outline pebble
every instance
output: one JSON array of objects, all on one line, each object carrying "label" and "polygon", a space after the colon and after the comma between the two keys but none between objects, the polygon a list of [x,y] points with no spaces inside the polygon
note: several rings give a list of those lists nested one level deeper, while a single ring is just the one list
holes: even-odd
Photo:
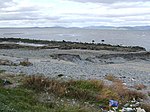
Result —
[{"label": "pebble", "polygon": [[[24,73],[29,75],[34,74],[42,74],[46,75],[50,77],[60,77],[65,76],[67,79],[71,77],[71,78],[78,79],[104,79],[105,74],[113,74],[122,79],[125,84],[130,85],[128,86],[143,83],[147,86],[150,86],[149,80],[150,78],[150,62],[148,61],[132,61],[121,63],[117,63],[119,62],[112,64],[106,64],[98,62],[99,63],[95,63],[84,60],[88,57],[95,57],[101,53],[103,51],[89,51],[73,50],[43,50],[45,49],[39,50],[26,50],[14,49],[8,50],[4,49],[6,50],[0,50],[0,59],[3,58],[9,59],[9,60],[13,61],[22,59],[27,58],[33,63],[33,65],[28,67],[14,66],[6,66],[0,65],[1,70],[7,70],[7,72],[20,73]],[[80,55],[82,59],[81,61],[73,62],[61,60],[59,61],[50,57],[51,53],[52,55],[54,53],[66,53],[72,53]]]}]

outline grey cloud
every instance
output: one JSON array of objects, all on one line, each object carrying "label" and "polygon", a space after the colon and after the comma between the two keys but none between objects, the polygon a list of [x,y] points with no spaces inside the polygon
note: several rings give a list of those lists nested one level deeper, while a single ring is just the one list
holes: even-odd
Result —
[{"label": "grey cloud", "polygon": [[28,12],[30,13],[14,13],[10,14],[12,13],[8,14],[1,14],[0,16],[0,20],[34,20],[39,19],[37,14],[32,13]]},{"label": "grey cloud", "polygon": [[70,13],[65,14],[69,16],[82,17],[86,17],[84,18],[89,17],[93,17],[97,18],[101,17],[108,18],[121,17],[135,16],[141,16],[150,15],[150,12],[142,12],[128,13],[115,13],[115,10],[114,13],[110,13],[110,12],[103,14],[92,14],[78,13],[72,13],[74,14]]},{"label": "grey cloud", "polygon": [[110,22],[113,20],[111,18],[99,17],[100,18],[94,17],[84,17],[80,18],[72,16],[73,17],[67,17],[69,18],[63,17],[57,20],[57,22],[62,23],[63,22],[67,23],[71,23],[76,22],[74,23],[79,22],[86,22],[84,21],[91,22]]},{"label": "grey cloud", "polygon": [[0,8],[8,7],[10,3],[11,4],[15,4],[16,3],[12,1],[14,0],[0,0]]},{"label": "grey cloud", "polygon": [[149,4],[148,3],[140,2],[124,3],[126,2],[122,3],[124,2],[120,2],[120,3],[109,4],[109,6],[107,3],[107,6],[111,7],[109,8],[117,9],[130,8],[138,8],[136,7],[141,8],[149,8]]},{"label": "grey cloud", "polygon": [[149,23],[150,21],[150,12],[137,12],[133,13],[127,13],[129,14],[121,13],[112,13],[102,14],[98,14],[82,13],[74,13],[64,14],[66,15],[59,20],[58,19],[58,23],[66,23],[75,24],[82,23],[83,26],[86,23],[93,25],[93,24],[100,23],[100,25],[110,24],[111,25],[130,25],[128,26],[132,25],[137,24],[137,26],[139,21],[139,24],[144,24],[142,25]]},{"label": "grey cloud", "polygon": [[69,1],[81,2],[86,3],[87,2],[100,3],[109,3],[122,2],[141,2],[150,1],[148,0],[134,0],[136,1],[132,0],[123,0],[125,1],[119,0],[71,0]]},{"label": "grey cloud", "polygon": [[149,15],[139,16],[132,16],[124,17],[120,17],[120,19],[124,19],[126,21],[146,21],[144,22],[150,21],[150,13]]},{"label": "grey cloud", "polygon": [[4,10],[2,11],[6,13],[10,13],[13,12],[11,13],[16,12],[34,12],[38,11],[38,8],[32,7],[23,7],[18,9],[12,10]]},{"label": "grey cloud", "polygon": [[33,20],[38,19],[40,15],[39,15],[38,11],[37,13],[35,9],[34,11],[34,7],[32,10],[32,7],[24,7],[26,8],[21,8],[13,10],[5,10],[5,8],[2,8],[4,9],[0,11],[0,21],[5,20]]},{"label": "grey cloud", "polygon": [[[19,4],[13,2],[13,0],[0,0],[0,21],[16,21],[14,20],[19,21],[19,20],[22,21],[35,21],[33,22],[40,20],[57,20],[61,17],[48,15],[44,15],[40,12],[40,8],[39,7],[31,6],[22,7],[17,7],[17,5]],[[15,6],[18,8],[14,9],[16,8],[10,9],[12,8],[10,7],[15,7]],[[9,6],[10,8],[7,9],[7,6]]]},{"label": "grey cloud", "polygon": [[100,16],[109,17],[113,18],[114,17],[122,17],[135,16],[144,16],[150,14],[150,12],[145,12],[147,13],[135,13],[131,14],[133,13],[129,14],[113,14],[99,15]]},{"label": "grey cloud", "polygon": [[0,3],[1,5],[9,2],[13,2],[13,0],[1,0]]},{"label": "grey cloud", "polygon": [[[14,0],[0,0],[0,24],[8,25],[12,25],[13,27],[16,23],[16,25],[28,26],[35,26],[62,25],[77,25],[79,26],[100,24],[101,25],[109,24],[114,25],[123,25],[128,24],[126,25],[135,24],[144,24],[148,23],[150,21],[149,19],[150,17],[144,18],[141,19],[140,17],[147,17],[144,15],[150,15],[149,8],[150,3],[146,6],[144,5],[146,4],[134,3],[120,3],[123,1],[119,0],[71,0],[73,1],[87,3],[85,2],[102,3],[110,3],[108,4],[99,4],[99,7],[96,8],[100,8],[101,6],[106,8],[106,9],[105,13],[97,13],[99,12],[93,13],[98,9],[94,8],[90,11],[84,12],[84,11],[74,13],[65,12],[59,15],[52,14],[46,14],[45,12],[41,12],[41,8],[33,6],[29,6],[12,8],[7,8],[9,5],[9,7],[13,6],[14,7],[18,5],[12,1]],[[137,8],[144,9],[145,7],[148,9],[140,12],[136,11],[131,11],[130,13],[130,10],[126,11],[126,8],[136,9]],[[148,0],[135,0],[135,2],[140,1],[150,1]],[[122,2],[127,2],[131,1],[133,2],[133,0],[125,0]],[[121,9],[124,11],[120,12],[118,11],[122,11],[119,9]],[[113,3],[115,2],[121,2],[119,3]]]},{"label": "grey cloud", "polygon": [[1,14],[0,17],[1,22],[3,20],[37,20],[41,19],[50,20],[56,20],[60,18],[56,16],[44,16],[37,13],[31,12],[17,12],[15,13],[5,14]]}]

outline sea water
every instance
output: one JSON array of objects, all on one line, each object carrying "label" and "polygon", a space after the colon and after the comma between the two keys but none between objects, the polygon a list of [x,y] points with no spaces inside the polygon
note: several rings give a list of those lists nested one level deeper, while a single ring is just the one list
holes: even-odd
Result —
[{"label": "sea water", "polygon": [[93,29],[75,28],[64,28],[55,27],[51,28],[0,28],[0,38],[6,37],[7,38],[24,38],[35,39],[48,40],[59,41],[66,40],[64,41],[81,42],[88,42],[90,43],[94,40],[95,43],[102,43],[115,45],[136,46],[140,46],[146,48],[149,52],[150,50],[150,31],[148,30],[126,30],[100,29]]}]

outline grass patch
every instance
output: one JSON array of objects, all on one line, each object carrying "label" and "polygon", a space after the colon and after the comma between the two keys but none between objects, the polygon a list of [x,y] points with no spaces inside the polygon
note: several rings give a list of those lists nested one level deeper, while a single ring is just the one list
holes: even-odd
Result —
[{"label": "grass patch", "polygon": [[97,92],[101,90],[104,86],[104,85],[103,81],[99,80],[79,80],[75,81],[69,81],[69,83],[70,85],[75,87],[76,88],[84,90],[87,90]]},{"label": "grass patch", "polygon": [[150,104],[146,103],[148,104],[143,104],[140,106],[144,109],[145,109],[146,112],[149,112],[150,110]]},{"label": "grass patch", "polygon": [[27,77],[24,81],[23,84],[24,87],[32,89],[39,92],[45,92],[52,93],[58,96],[62,97],[66,97],[73,98],[77,99],[81,101],[92,101],[96,100],[96,98],[95,94],[100,91],[103,87],[103,85],[104,85],[102,81],[92,80],[80,80],[76,81],[70,80],[72,81],[65,82],[58,80],[54,80],[50,79],[40,76],[33,76],[35,75]]},{"label": "grass patch", "polygon": [[[115,83],[114,81],[112,85],[106,85],[102,82],[104,81],[96,80],[75,80],[65,81],[47,78],[48,77],[38,76],[33,75],[31,76],[22,76],[23,80],[21,79],[20,81],[20,76],[18,76],[19,80],[22,85],[18,87],[7,89],[2,86],[0,88],[0,111],[9,112],[62,112],[97,112],[101,109],[98,108],[99,104],[105,106],[108,110],[108,103],[111,98],[120,102],[121,106],[132,99],[133,98],[137,99],[141,98],[144,99],[145,95],[137,91],[132,91],[128,89],[123,85],[121,81],[116,81]],[[50,103],[48,100],[49,96],[51,98]],[[72,104],[70,101],[74,101],[76,102]],[[88,101],[88,106],[84,103]],[[91,105],[95,105],[93,107],[89,106]],[[54,97],[50,96],[54,94]],[[65,101],[68,101],[69,98],[69,103]],[[42,95],[46,95],[45,97]],[[11,76],[10,76],[10,77],[15,78]]]},{"label": "grass patch", "polygon": [[116,82],[114,81],[119,81],[119,79],[112,74],[109,74],[105,76],[105,79],[109,81]]},{"label": "grass patch", "polygon": [[26,77],[24,81],[23,82],[23,86],[27,88],[32,89],[38,92],[44,91],[45,92],[53,93],[59,96],[61,96],[65,94],[66,88],[66,84],[65,82],[61,82],[57,80],[50,79],[42,76],[37,76],[34,75]]},{"label": "grass patch", "polygon": [[128,89],[123,85],[122,81],[116,80],[118,81],[113,82],[113,84],[108,86],[109,85],[105,85],[102,81],[96,80],[73,80],[65,82],[58,80],[53,80],[40,76],[30,76],[25,79],[24,84],[25,87],[35,90],[35,91],[52,93],[56,95],[57,96],[66,97],[76,99],[83,102],[87,101],[95,104],[100,103],[103,105],[108,105],[108,101],[111,99],[115,99],[122,103],[122,104],[127,103],[125,102],[133,99],[133,98],[137,99],[142,98],[142,99],[146,98],[146,96],[140,92],[136,91],[132,91]]},{"label": "grass patch", "polygon": [[146,87],[144,84],[138,84],[134,85],[134,88],[138,90],[142,90],[147,88]]},{"label": "grass patch", "polygon": [[2,73],[6,72],[6,70],[0,70],[0,73]]},{"label": "grass patch", "polygon": [[148,91],[148,95],[150,98],[150,91]]},{"label": "grass patch", "polygon": [[3,86],[3,81],[0,77],[0,87]]},{"label": "grass patch", "polygon": [[88,107],[76,106],[67,106],[63,105],[63,107],[58,109],[59,110],[54,111],[57,112],[102,112],[99,110],[89,109]]},{"label": "grass patch", "polygon": [[40,103],[38,103],[36,98],[33,92],[25,89],[20,89],[16,88],[18,89],[13,88],[15,89],[10,89],[0,88],[0,111],[9,112],[48,112],[48,108],[44,105]]},{"label": "grass patch", "polygon": [[[42,103],[38,101],[37,93],[31,90],[30,90],[23,88],[14,88],[12,89],[0,88],[0,111],[3,112],[89,112],[94,111],[89,108],[87,108],[83,106],[66,105],[66,104],[59,106],[55,104],[55,101],[52,105],[52,103]],[[95,110],[94,112],[96,112]]]},{"label": "grass patch", "polygon": [[97,103],[97,96],[98,92],[102,90],[104,86],[104,85],[103,81],[97,80],[74,80],[74,81],[72,80],[68,82],[68,84],[67,91],[65,95],[68,97],[77,99],[83,102],[86,101],[93,103]]},{"label": "grass patch", "polygon": [[33,64],[27,60],[29,59],[22,61],[18,64],[20,65],[25,66],[31,66]]}]

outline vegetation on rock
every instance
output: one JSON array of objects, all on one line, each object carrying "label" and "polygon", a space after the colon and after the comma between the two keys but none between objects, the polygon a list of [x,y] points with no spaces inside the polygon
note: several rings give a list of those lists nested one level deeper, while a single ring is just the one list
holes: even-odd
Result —
[{"label": "vegetation on rock", "polygon": [[38,47],[32,46],[28,46],[16,44],[0,44],[0,48],[3,49],[15,49],[20,48],[37,49],[51,49],[55,48],[62,49],[79,49],[96,50],[103,50],[120,51],[126,51],[131,52],[142,51],[146,51],[145,48],[137,46],[126,46],[114,45],[99,43],[86,43],[78,42],[62,41],[56,41],[40,40],[29,39],[15,38],[0,38],[0,42],[21,42],[28,43],[41,44],[45,44],[45,46]]}]

